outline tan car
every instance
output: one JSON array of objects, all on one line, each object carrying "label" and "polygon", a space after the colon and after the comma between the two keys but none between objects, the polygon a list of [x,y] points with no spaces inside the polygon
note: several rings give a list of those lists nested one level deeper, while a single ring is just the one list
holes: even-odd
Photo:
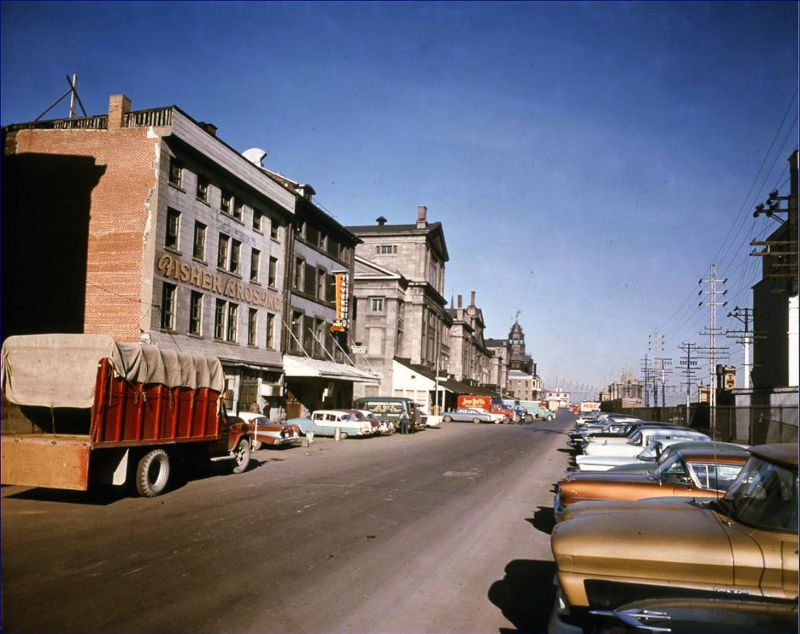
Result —
[{"label": "tan car", "polygon": [[573,471],[558,483],[554,504],[554,515],[557,522],[563,520],[565,514],[573,503],[591,500],[638,500],[657,497],[678,497],[719,498],[736,478],[749,456],[746,450],[738,451],[716,452],[706,449],[687,448],[678,452],[670,459],[659,465],[652,471],[643,473],[615,472],[589,472]]},{"label": "tan car", "polygon": [[[798,473],[796,444],[753,446],[750,458],[737,479],[720,500],[681,500],[626,502],[597,502],[577,505],[568,518],[555,526],[550,542],[557,569],[558,594],[549,625],[550,633],[595,631],[609,614],[634,602],[668,597],[691,601],[713,598],[732,603],[749,600],[771,603],[781,609],[795,605],[798,597]],[[624,618],[636,617],[630,631],[645,631],[654,626],[654,615],[641,610]]]}]

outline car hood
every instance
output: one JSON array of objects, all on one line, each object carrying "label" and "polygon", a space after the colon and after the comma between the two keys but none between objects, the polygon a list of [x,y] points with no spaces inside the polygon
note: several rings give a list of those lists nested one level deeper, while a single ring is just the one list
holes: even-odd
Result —
[{"label": "car hood", "polygon": [[607,471],[601,472],[591,472],[574,471],[568,472],[561,483],[576,482],[629,482],[633,481],[654,482],[648,476],[650,472],[611,472]]},{"label": "car hood", "polygon": [[671,501],[646,504],[612,503],[575,513],[554,527],[551,539],[551,546],[559,571],[621,579],[631,582],[688,582],[694,584],[732,584],[733,556],[726,532],[714,512],[704,505]]}]

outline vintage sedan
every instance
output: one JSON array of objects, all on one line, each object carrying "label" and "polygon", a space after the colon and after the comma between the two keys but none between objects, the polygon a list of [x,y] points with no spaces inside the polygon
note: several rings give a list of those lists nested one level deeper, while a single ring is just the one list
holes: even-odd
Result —
[{"label": "vintage sedan", "polygon": [[358,420],[354,413],[348,410],[316,410],[307,418],[297,418],[289,419],[286,423],[298,425],[304,435],[310,433],[319,436],[336,436],[338,428],[339,438],[354,437],[368,437],[374,434],[372,423],[364,420]]},{"label": "vintage sedan", "polygon": [[247,412],[240,412],[239,417],[248,423],[254,434],[252,446],[253,450],[258,450],[264,445],[275,447],[290,446],[301,442],[301,433],[300,428],[296,425],[279,423],[271,421],[262,414]]},{"label": "vintage sedan", "polygon": [[558,483],[554,504],[554,515],[557,522],[562,521],[571,504],[591,500],[637,500],[656,497],[720,497],[735,479],[748,457],[747,451],[717,453],[712,451],[687,448],[679,452],[652,471],[642,474],[637,473],[589,472],[569,472],[565,478]]},{"label": "vintage sedan", "polygon": [[[722,499],[656,500],[637,502],[597,502],[577,504],[569,517],[554,527],[550,543],[556,567],[557,596],[548,628],[549,632],[593,632],[615,612],[638,606],[665,610],[667,606],[642,606],[644,599],[672,598],[701,600],[715,598],[775,605],[778,612],[796,609],[798,597],[798,459],[796,443],[751,447],[751,457]],[[646,618],[642,631],[653,631],[646,626],[660,627],[664,624]],[[728,632],[726,617],[718,628],[706,631]],[[628,620],[629,628],[613,631],[637,631],[636,625]],[[768,626],[750,631],[785,631]],[[795,622],[788,631],[797,631]]]},{"label": "vintage sedan", "polygon": [[492,423],[497,422],[490,412],[483,410],[468,408],[461,408],[444,412],[441,419],[445,422],[457,421],[455,422]]},{"label": "vintage sedan", "polygon": [[612,457],[621,457],[632,458],[641,453],[644,449],[659,440],[669,441],[675,439],[706,441],[711,441],[710,437],[703,433],[687,428],[670,425],[654,426],[642,427],[633,432],[624,443],[610,443],[606,441],[589,442],[584,448],[584,454],[576,456],[576,461],[579,466],[591,463],[593,458]]},{"label": "vintage sedan", "polygon": [[395,432],[395,425],[390,421],[382,419],[371,411],[367,410],[355,409],[357,410],[352,410],[358,420],[364,420],[371,423],[375,434],[388,435]]},{"label": "vintage sedan", "polygon": [[[617,463],[608,470],[614,473],[636,472],[643,473],[651,471],[659,465],[672,457],[675,453],[684,449],[699,449],[720,452],[733,451],[735,452],[748,449],[747,445],[715,441],[673,439],[669,440],[657,440],[641,453],[627,463]],[[613,459],[609,457],[609,461]]]}]

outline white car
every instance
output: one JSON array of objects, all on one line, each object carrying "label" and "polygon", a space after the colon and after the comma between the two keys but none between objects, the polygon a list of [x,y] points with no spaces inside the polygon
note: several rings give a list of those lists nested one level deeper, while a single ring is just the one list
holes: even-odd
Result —
[{"label": "white car", "polygon": [[643,448],[648,446],[655,440],[670,440],[676,438],[691,440],[711,440],[706,434],[686,429],[672,429],[664,427],[642,427],[637,430],[623,443],[611,443],[600,440],[588,443],[584,449],[585,456],[600,455],[608,456],[615,455],[632,457],[640,453]]},{"label": "white car", "polygon": [[[651,435],[644,447],[640,444],[610,445],[598,445],[595,449],[595,453],[591,455],[587,454],[576,456],[576,463],[580,471],[605,471],[621,465],[636,463],[646,463],[653,464],[658,457],[661,449],[672,444],[692,442],[708,442],[712,439],[705,434],[698,432],[688,433],[684,432],[667,436]],[[601,447],[609,447],[609,453],[597,453]],[[611,452],[612,448],[616,453]]]}]

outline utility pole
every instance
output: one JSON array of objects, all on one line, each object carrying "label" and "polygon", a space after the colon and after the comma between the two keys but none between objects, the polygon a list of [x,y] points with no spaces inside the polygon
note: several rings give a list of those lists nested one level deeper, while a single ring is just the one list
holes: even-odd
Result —
[{"label": "utility pole", "polygon": [[742,323],[745,329],[741,330],[729,330],[725,333],[729,338],[737,337],[736,342],[743,345],[743,388],[748,389],[751,387],[751,368],[750,355],[753,338],[753,333],[751,329],[751,319],[753,315],[753,310],[747,307],[743,308],[736,306],[732,312],[728,313],[727,317],[733,317]]},{"label": "utility pole", "polygon": [[709,337],[709,344],[705,351],[707,356],[709,371],[709,411],[712,436],[716,429],[715,421],[716,393],[716,364],[718,359],[727,355],[727,348],[716,346],[716,337],[722,334],[721,330],[717,327],[717,308],[728,304],[719,300],[719,297],[726,295],[728,290],[720,291],[717,285],[723,285],[727,282],[727,278],[721,279],[716,276],[716,267],[713,263],[710,267],[709,278],[700,278],[699,284],[708,284],[708,290],[701,289],[698,294],[710,296],[710,300],[699,302],[699,306],[707,305],[710,309],[710,325],[699,334]]},{"label": "utility pole", "polygon": [[692,355],[693,349],[696,357],[698,345],[688,342],[684,342],[679,346],[686,356],[680,358],[680,365],[685,378],[686,394],[686,421],[688,425],[691,392],[691,388],[693,384],[695,369],[698,363],[697,359],[692,359]]},{"label": "utility pole", "polygon": [[658,391],[657,384],[661,383],[661,406],[665,408],[666,382],[666,375],[672,372],[672,359],[663,356],[664,344],[664,335],[659,335],[657,329],[649,338],[649,348],[653,355],[653,378],[654,406],[658,406]]},{"label": "utility pole", "polygon": [[652,367],[650,363],[647,353],[642,361],[642,365],[641,369],[643,373],[644,377],[644,387],[643,391],[644,397],[644,405],[647,409],[650,405],[649,398],[649,384],[651,379],[652,371]]}]

